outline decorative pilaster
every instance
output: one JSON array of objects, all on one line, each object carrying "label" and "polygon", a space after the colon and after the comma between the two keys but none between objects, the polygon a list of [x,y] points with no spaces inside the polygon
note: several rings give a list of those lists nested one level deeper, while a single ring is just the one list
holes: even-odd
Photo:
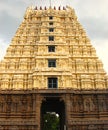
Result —
[{"label": "decorative pilaster", "polygon": [[38,125],[37,130],[40,130],[41,128],[40,123],[41,125],[41,108],[42,98],[40,94],[37,94],[36,97],[36,121]]},{"label": "decorative pilaster", "polygon": [[70,113],[71,115],[71,101],[70,94],[66,94],[65,100],[65,104],[66,106],[65,107],[66,111],[65,109],[66,113],[66,130],[71,130],[71,128],[69,128],[71,117]]}]

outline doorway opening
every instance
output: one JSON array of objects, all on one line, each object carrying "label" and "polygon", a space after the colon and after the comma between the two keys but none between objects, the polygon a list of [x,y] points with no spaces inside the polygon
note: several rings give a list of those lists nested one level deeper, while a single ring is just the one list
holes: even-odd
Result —
[{"label": "doorway opening", "polygon": [[54,98],[56,97],[50,98],[52,97],[48,98],[50,97],[46,98],[46,100],[42,102],[41,109],[41,130],[64,130],[65,124],[65,106],[64,101],[60,101],[60,98]]}]

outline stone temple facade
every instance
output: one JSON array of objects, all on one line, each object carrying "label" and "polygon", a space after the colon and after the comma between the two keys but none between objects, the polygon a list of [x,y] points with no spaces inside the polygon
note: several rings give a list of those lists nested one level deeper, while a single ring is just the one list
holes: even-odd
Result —
[{"label": "stone temple facade", "polygon": [[4,58],[0,63],[0,130],[44,130],[44,121],[43,117],[45,113],[50,112],[55,112],[59,114],[60,118],[60,130],[108,130],[108,77],[104,71],[102,62],[99,59],[96,54],[96,50],[92,45],[83,28],[77,19],[77,16],[72,8],[67,6],[62,9],[51,8],[43,8],[45,9],[34,7],[36,8],[31,7],[27,8],[23,21],[17,30],[15,35],[12,40],[7,50],[6,54]]}]

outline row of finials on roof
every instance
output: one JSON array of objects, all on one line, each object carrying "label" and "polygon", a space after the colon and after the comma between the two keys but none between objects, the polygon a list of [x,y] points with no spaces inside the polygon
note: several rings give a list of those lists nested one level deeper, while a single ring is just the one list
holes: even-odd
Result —
[{"label": "row of finials on roof", "polygon": [[[62,9],[59,5],[58,10],[62,10]],[[38,7],[36,5],[35,10],[38,10]],[[45,5],[44,10],[47,10],[47,7]],[[39,9],[42,10],[42,6],[41,5]],[[64,8],[63,6],[63,10],[66,10],[65,6]],[[55,5],[53,9],[56,10],[56,9]],[[52,8],[52,7],[51,6],[51,8]]]}]

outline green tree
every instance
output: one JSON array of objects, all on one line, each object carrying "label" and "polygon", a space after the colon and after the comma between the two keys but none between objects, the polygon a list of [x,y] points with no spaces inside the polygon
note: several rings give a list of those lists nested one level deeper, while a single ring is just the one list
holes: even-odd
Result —
[{"label": "green tree", "polygon": [[59,130],[59,117],[55,114],[50,113],[46,113],[44,116],[44,129],[42,130]]}]

